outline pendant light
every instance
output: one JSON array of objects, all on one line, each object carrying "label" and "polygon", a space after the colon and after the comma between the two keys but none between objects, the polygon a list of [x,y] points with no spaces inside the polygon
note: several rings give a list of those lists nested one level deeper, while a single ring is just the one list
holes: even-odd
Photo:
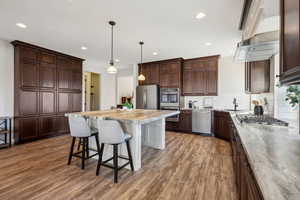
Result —
[{"label": "pendant light", "polygon": [[[143,58],[143,47],[144,43],[145,42],[141,41],[139,43],[141,47],[141,64],[140,65],[142,70]],[[138,80],[141,81],[145,81],[146,78],[145,77],[142,73],[141,71],[139,77],[138,75]]]},{"label": "pendant light", "polygon": [[109,25],[111,25],[111,55],[110,64],[109,62],[110,66],[107,69],[107,73],[114,74],[118,73],[117,72],[117,68],[114,65],[113,49],[113,28],[116,24],[117,23],[113,21],[109,21]]}]

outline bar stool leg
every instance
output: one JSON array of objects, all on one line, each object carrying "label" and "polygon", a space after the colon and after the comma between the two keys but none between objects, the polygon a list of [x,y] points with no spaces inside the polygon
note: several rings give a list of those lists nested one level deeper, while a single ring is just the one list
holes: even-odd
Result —
[{"label": "bar stool leg", "polygon": [[114,173],[114,183],[118,183],[118,144],[113,144],[113,155],[114,153],[113,157]]},{"label": "bar stool leg", "polygon": [[73,151],[76,138],[74,137],[73,136],[72,141],[70,151],[68,162],[68,165],[72,164],[71,163],[72,158],[73,154]]},{"label": "bar stool leg", "polygon": [[81,150],[80,149],[80,147],[82,143],[82,139],[80,138],[79,138],[79,143],[78,144],[77,151]]},{"label": "bar stool leg", "polygon": [[89,138],[86,138],[86,157],[89,158]]},{"label": "bar stool leg", "polygon": [[98,160],[97,168],[96,172],[96,176],[98,176],[99,175],[100,167],[102,163],[102,160],[104,148],[104,144],[102,142],[101,147]]},{"label": "bar stool leg", "polygon": [[81,168],[83,171],[85,167],[85,161],[86,147],[86,138],[82,138],[83,142],[82,157],[82,161],[81,159],[82,163]]},{"label": "bar stool leg", "polygon": [[129,140],[127,140],[126,143],[128,155],[130,164],[131,170],[134,171],[134,167],[133,162],[131,150]]}]

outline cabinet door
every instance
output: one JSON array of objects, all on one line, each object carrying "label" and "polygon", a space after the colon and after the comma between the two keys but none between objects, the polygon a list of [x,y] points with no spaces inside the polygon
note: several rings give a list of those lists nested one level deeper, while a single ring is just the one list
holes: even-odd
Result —
[{"label": "cabinet door", "polygon": [[63,116],[58,116],[60,117],[57,117],[55,122],[56,126],[55,124],[58,133],[68,133],[69,131],[69,129],[68,118]]},{"label": "cabinet door", "polygon": [[61,113],[65,113],[72,112],[72,93],[67,93],[59,92],[58,95],[58,112]]},{"label": "cabinet door", "polygon": [[251,93],[251,89],[250,86],[251,86],[250,82],[251,78],[250,68],[250,64],[251,63],[247,62],[245,64],[245,92],[247,93]]},{"label": "cabinet door", "polygon": [[157,63],[146,63],[139,67],[139,73],[142,73],[145,77],[145,81],[139,81],[140,86],[141,85],[144,85],[159,84],[159,64]]},{"label": "cabinet door", "polygon": [[202,96],[206,94],[207,83],[206,72],[205,67],[202,62],[200,62],[197,60],[186,60],[188,61],[184,61],[183,70],[183,95],[189,96]]},{"label": "cabinet door", "polygon": [[82,109],[82,102],[81,104],[82,100],[82,94],[80,93],[73,93],[72,96],[72,112],[80,112]]},{"label": "cabinet door", "polygon": [[70,59],[62,57],[58,57],[57,61],[58,79],[58,88],[61,89],[72,89],[72,81],[73,77],[72,64]]},{"label": "cabinet door", "polygon": [[219,61],[212,60],[214,61],[209,61],[205,63],[207,81],[206,86],[206,95],[211,96],[217,96],[218,92],[218,64],[217,62]]},{"label": "cabinet door", "polygon": [[75,60],[71,62],[73,63],[72,69],[73,67],[72,78],[72,89],[75,90],[81,91],[82,89],[82,65],[81,61],[77,61]]},{"label": "cabinet door", "polygon": [[40,89],[55,89],[56,87],[56,56],[52,54],[42,52],[40,55],[39,75],[40,82]]},{"label": "cabinet door", "polygon": [[[299,17],[300,5],[298,0],[281,0],[281,60],[281,75],[290,74],[285,72],[300,71],[300,29],[299,25],[300,25]],[[285,77],[280,77],[283,78]]]},{"label": "cabinet door", "polygon": [[19,93],[19,98],[17,103],[19,104],[19,115],[24,116],[33,115],[37,115],[39,114],[38,93],[37,91],[24,90],[20,90]]},{"label": "cabinet door", "polygon": [[57,120],[56,117],[41,117],[39,120],[39,136],[50,136],[57,133],[56,120]]},{"label": "cabinet door", "polygon": [[55,92],[49,91],[40,91],[40,114],[55,114],[56,112],[56,97]]},{"label": "cabinet door", "polygon": [[223,139],[229,141],[230,141],[230,117],[228,113],[226,112],[222,112],[214,111],[214,133],[217,138]]},{"label": "cabinet door", "polygon": [[19,135],[20,139],[22,142],[28,140],[34,139],[38,137],[38,118],[20,118],[19,120],[18,118],[19,128]]},{"label": "cabinet door", "polygon": [[192,132],[192,113],[189,111],[181,111],[180,115],[179,130],[183,132],[188,132],[188,133]]},{"label": "cabinet door", "polygon": [[269,92],[270,86],[270,61],[268,60],[264,61],[260,61],[252,62],[250,64],[250,89],[251,93],[262,93]]},{"label": "cabinet door", "polygon": [[21,47],[20,50],[20,61],[19,59],[20,65],[19,71],[20,83],[20,87],[24,88],[29,87],[34,87],[34,88],[38,87],[38,78],[39,80],[38,73],[38,51],[34,49],[23,47]]},{"label": "cabinet door", "polygon": [[168,62],[163,62],[159,64],[159,69],[160,85],[161,87],[172,88],[181,88],[181,79],[180,81],[181,73],[181,61],[172,61]]}]

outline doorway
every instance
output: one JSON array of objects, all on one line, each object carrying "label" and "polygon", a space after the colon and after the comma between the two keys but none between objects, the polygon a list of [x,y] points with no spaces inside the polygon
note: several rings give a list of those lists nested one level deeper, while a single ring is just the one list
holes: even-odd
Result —
[{"label": "doorway", "polygon": [[85,99],[84,108],[85,111],[93,111],[100,110],[100,103],[101,105],[100,98],[100,82],[101,78],[100,74],[92,72],[84,72],[84,95]]}]

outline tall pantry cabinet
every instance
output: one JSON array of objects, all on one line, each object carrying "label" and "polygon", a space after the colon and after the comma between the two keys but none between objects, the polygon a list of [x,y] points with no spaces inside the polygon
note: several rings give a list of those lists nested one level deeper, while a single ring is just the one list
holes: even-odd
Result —
[{"label": "tall pantry cabinet", "polygon": [[15,55],[14,100],[14,137],[16,143],[22,143],[37,139],[59,135],[70,132],[69,131],[67,118],[63,114],[70,112],[76,112],[81,111],[82,97],[82,65],[83,59],[78,58],[40,47],[19,41],[13,41]]}]

